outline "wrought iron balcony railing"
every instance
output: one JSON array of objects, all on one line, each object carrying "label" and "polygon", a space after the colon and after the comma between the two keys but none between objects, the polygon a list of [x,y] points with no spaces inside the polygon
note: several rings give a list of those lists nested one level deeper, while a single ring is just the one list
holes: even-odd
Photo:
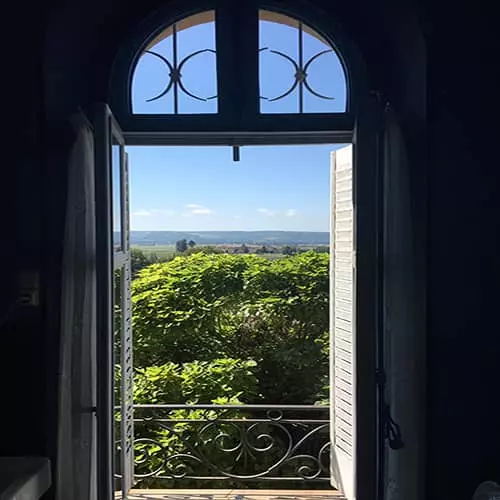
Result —
[{"label": "wrought iron balcony railing", "polygon": [[207,481],[219,481],[221,486],[234,486],[267,481],[280,481],[291,486],[295,482],[319,483],[325,487],[330,478],[329,467],[330,442],[329,435],[329,407],[305,405],[292,406],[281,405],[134,405],[135,440],[135,481],[143,487],[198,487]]}]

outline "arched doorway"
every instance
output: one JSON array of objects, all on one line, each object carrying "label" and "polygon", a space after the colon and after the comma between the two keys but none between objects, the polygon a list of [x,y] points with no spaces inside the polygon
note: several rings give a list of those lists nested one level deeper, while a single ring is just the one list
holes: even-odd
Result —
[{"label": "arched doorway", "polygon": [[[100,206],[101,258],[100,262],[101,328],[109,333],[100,344],[100,366],[105,384],[101,387],[99,403],[112,419],[112,308],[111,277],[113,269],[122,275],[122,399],[122,452],[123,490],[125,495],[130,486],[133,449],[133,403],[131,399],[132,375],[128,353],[131,349],[130,302],[127,284],[130,280],[127,192],[127,164],[124,145],[227,145],[237,148],[251,144],[282,144],[353,143],[351,174],[342,180],[351,186],[351,198],[347,197],[346,219],[331,218],[341,224],[348,222],[346,247],[333,246],[332,270],[337,277],[332,283],[332,416],[332,479],[349,499],[375,489],[377,436],[375,424],[377,417],[375,380],[377,313],[379,309],[377,259],[380,208],[378,204],[377,104],[370,102],[355,53],[342,38],[319,30],[321,24],[312,12],[303,22],[300,9],[292,13],[278,5],[245,7],[245,11],[226,4],[217,4],[208,10],[202,7],[190,12],[186,9],[155,16],[145,23],[118,58],[113,76],[110,98],[114,119],[109,108],[101,108],[97,125],[101,195]],[[120,241],[111,259],[113,165],[118,165],[118,190],[121,194],[119,225]],[[211,46],[193,47],[188,53],[178,54],[178,38],[196,29],[204,29],[213,42]],[[277,27],[296,40],[295,55],[264,43],[268,26]],[[103,464],[112,464],[112,425],[110,421],[99,426],[100,458]],[[214,88],[193,90],[197,79],[189,76],[188,65],[197,57],[206,59],[206,80]],[[323,72],[334,77],[324,89],[312,83],[313,67],[331,57]],[[281,64],[281,75],[291,70],[291,83],[275,79],[272,70]],[[146,78],[141,82],[141,71],[149,66],[148,73],[155,72],[160,78],[156,81]],[[333,225],[333,234],[343,232],[342,227]],[[111,487],[109,473],[107,481],[102,490]],[[113,163],[113,149],[118,162]]]}]

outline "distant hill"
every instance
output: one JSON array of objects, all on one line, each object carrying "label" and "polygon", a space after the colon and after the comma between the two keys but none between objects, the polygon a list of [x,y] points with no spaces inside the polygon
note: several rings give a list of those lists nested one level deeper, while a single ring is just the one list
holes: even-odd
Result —
[{"label": "distant hill", "polygon": [[[182,239],[193,240],[199,245],[232,244],[245,244],[303,245],[329,245],[329,232],[319,232],[275,231],[204,231],[190,232],[168,231],[131,231],[131,245],[171,245]],[[115,233],[115,242],[118,241],[117,233]]]}]

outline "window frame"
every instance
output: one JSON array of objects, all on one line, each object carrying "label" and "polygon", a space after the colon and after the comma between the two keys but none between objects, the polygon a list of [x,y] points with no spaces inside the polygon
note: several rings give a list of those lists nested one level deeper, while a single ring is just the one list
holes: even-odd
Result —
[{"label": "window frame", "polygon": [[[353,192],[358,204],[356,211],[356,249],[362,246],[362,251],[356,254],[356,266],[360,274],[367,272],[360,295],[356,297],[358,311],[368,312],[358,327],[358,331],[356,359],[360,368],[356,397],[360,420],[357,428],[359,440],[355,453],[358,476],[357,499],[367,499],[375,497],[378,470],[377,449],[383,445],[378,441],[377,424],[375,348],[379,299],[376,295],[376,278],[373,274],[377,258],[376,246],[378,235],[377,186],[374,182],[377,176],[374,140],[376,136],[370,118],[366,118],[370,98],[365,69],[358,51],[341,29],[326,13],[301,0],[259,2],[255,0],[238,4],[232,0],[188,0],[181,2],[173,1],[147,18],[129,35],[117,55],[110,79],[109,104],[120,126],[127,145],[241,145],[257,145],[353,143],[355,152],[354,181]],[[230,68],[236,53],[249,55],[234,81],[224,77],[227,73],[218,67],[218,114],[172,115],[141,115],[132,113],[130,96],[131,84],[135,62],[146,45],[166,27],[186,17],[206,10],[215,10],[217,51],[227,48],[217,58],[217,63]],[[294,18],[313,28],[335,48],[344,65],[348,88],[347,112],[339,113],[267,114],[259,112],[258,50],[258,29],[251,30],[252,22],[257,26],[259,9],[275,11]],[[221,19],[234,23],[230,34],[216,27]],[[237,44],[232,44],[235,33],[248,33],[249,28],[252,34],[248,38],[240,36]],[[235,102],[243,102],[237,111],[230,106]],[[244,90],[243,95],[238,94],[238,82]]]}]

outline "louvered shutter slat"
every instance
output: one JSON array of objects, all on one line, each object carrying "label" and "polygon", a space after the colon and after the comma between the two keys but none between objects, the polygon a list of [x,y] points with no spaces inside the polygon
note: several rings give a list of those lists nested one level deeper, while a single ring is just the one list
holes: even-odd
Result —
[{"label": "louvered shutter slat", "polygon": [[354,396],[354,346],[353,335],[354,331],[353,304],[354,283],[353,236],[352,170],[353,166],[352,149],[351,145],[331,153],[331,244],[330,279],[331,369],[331,424],[332,454],[331,458],[332,468],[332,484],[344,492],[347,498],[352,498],[354,487],[354,446],[355,440],[354,427],[355,419]]}]

